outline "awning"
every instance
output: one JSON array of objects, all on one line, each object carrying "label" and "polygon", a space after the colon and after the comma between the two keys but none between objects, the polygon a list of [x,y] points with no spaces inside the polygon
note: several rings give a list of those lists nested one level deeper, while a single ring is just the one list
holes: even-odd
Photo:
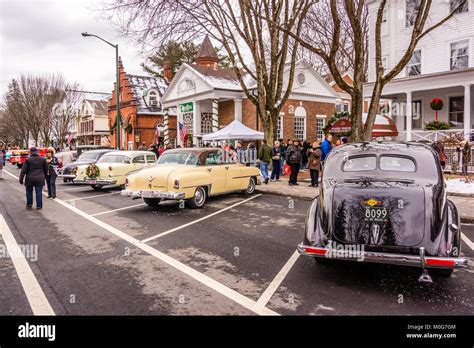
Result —
[{"label": "awning", "polygon": [[218,131],[213,133],[203,135],[203,141],[231,140],[259,140],[264,139],[264,133],[252,129],[244,125],[237,120],[233,120],[230,124]]}]

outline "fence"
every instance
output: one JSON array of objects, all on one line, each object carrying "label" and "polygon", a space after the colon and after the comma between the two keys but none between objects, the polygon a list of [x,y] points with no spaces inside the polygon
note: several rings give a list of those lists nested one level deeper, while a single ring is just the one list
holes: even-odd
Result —
[{"label": "fence", "polygon": [[[462,168],[462,154],[458,151],[456,147],[445,147],[445,153],[447,158],[446,162],[446,166],[444,170],[445,171],[453,173],[460,173]],[[468,172],[474,172],[474,149],[471,149],[471,160],[468,165]]]}]

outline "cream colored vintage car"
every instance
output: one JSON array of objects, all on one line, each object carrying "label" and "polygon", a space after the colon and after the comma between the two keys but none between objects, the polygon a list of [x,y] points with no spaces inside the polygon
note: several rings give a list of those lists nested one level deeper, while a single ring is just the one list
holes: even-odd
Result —
[{"label": "cream colored vintage car", "polygon": [[188,206],[192,208],[202,208],[210,196],[239,191],[249,194],[254,193],[260,171],[255,167],[251,167],[236,163],[226,156],[226,152],[221,149],[213,148],[184,148],[180,149],[168,150],[161,155],[156,166],[128,176],[125,190],[120,193],[124,196],[135,198],[143,198],[146,204],[150,206],[157,206],[161,200],[185,200]]},{"label": "cream colored vintage car", "polygon": [[86,184],[90,185],[95,189],[100,189],[104,186],[108,185],[112,185],[124,187],[127,176],[148,167],[155,166],[156,162],[156,156],[153,152],[147,151],[113,151],[102,156],[95,165],[99,168],[99,176],[87,176],[87,168],[93,165],[82,165],[77,168],[76,177],[73,183]]}]

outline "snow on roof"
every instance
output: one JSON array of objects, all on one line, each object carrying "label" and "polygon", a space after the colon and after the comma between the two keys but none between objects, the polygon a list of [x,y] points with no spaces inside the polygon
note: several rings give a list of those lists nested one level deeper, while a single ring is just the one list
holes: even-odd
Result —
[{"label": "snow on roof", "polygon": [[[158,92],[160,101],[165,91],[168,86],[164,78],[160,78],[147,76],[133,75],[127,74],[126,76],[129,82],[129,85],[134,94],[134,96],[137,102],[137,114],[163,114],[162,105],[159,101],[156,106],[151,105],[147,104],[146,97],[149,91],[154,90]],[[172,107],[169,111],[169,115],[176,115],[176,109]]]}]

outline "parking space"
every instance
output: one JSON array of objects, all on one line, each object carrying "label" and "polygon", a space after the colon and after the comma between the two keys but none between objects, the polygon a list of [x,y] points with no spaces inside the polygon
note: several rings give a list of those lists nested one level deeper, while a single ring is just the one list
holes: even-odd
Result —
[{"label": "parking space", "polygon": [[[106,188],[98,192],[87,186],[58,183],[58,198],[63,206],[70,206],[78,215],[75,221],[93,222],[96,230],[106,230],[137,246],[142,255],[132,264],[114,256],[114,267],[141,268],[136,277],[147,283],[146,287],[160,288],[157,281],[177,296],[183,292],[181,283],[174,285],[164,280],[161,267],[158,277],[155,269],[145,266],[145,255],[150,255],[172,266],[176,274],[191,276],[204,291],[185,292],[192,300],[188,304],[187,313],[196,312],[190,308],[202,308],[204,303],[209,303],[209,288],[225,298],[236,304],[227,314],[245,313],[301,315],[312,314],[316,315],[407,314],[468,314],[474,311],[472,281],[472,270],[457,270],[450,279],[435,278],[434,285],[424,285],[417,282],[420,270],[400,267],[343,262],[332,262],[328,264],[318,264],[311,258],[298,256],[295,252],[296,245],[301,241],[309,201],[258,193],[250,197],[234,194],[211,198],[203,209],[185,209],[176,202],[167,202],[152,208],[138,200],[121,197],[117,188]],[[107,246],[107,255],[114,255],[115,244],[111,244],[103,237],[90,236],[81,240],[76,231],[70,235],[79,242],[93,240],[91,250]],[[463,255],[473,258],[474,225],[463,224]],[[159,313],[184,313],[171,302],[160,308]],[[102,262],[97,270],[106,274]],[[119,282],[125,281],[125,275],[120,272]],[[98,279],[93,270],[90,279]],[[226,313],[224,308],[219,308],[220,313]]]}]

